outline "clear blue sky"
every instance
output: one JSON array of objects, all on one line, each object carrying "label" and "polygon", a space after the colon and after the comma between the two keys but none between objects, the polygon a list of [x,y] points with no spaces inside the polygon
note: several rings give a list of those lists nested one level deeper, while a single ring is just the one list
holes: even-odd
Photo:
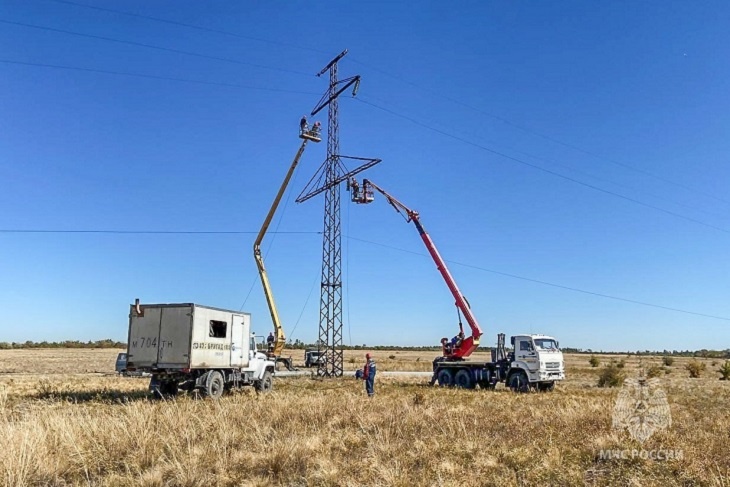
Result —
[{"label": "clear blue sky", "polygon": [[[727,161],[730,150],[730,5],[726,2],[462,2],[342,2],[80,2],[139,15],[132,16],[50,0],[4,0],[0,4],[0,230],[257,231],[299,144],[297,121],[315,105],[327,82],[313,75],[345,47],[350,52],[340,65],[340,76],[362,75],[359,97],[340,100],[342,153],[384,159],[368,176],[412,208],[417,209],[484,329],[484,345],[494,343],[496,333],[541,332],[559,337],[562,345],[607,350],[729,348],[730,322],[590,295],[494,273],[487,270],[657,305],[730,318],[730,171]],[[128,306],[137,296],[144,302],[189,302],[250,311],[258,334],[272,328],[251,251],[254,234],[206,235],[0,233],[0,341],[126,338]],[[452,299],[416,233],[381,199],[368,206],[351,206],[342,192],[344,343],[428,345],[457,331]],[[273,229],[312,233],[268,235],[266,265],[288,336],[311,342],[317,337],[323,198],[297,205],[293,201],[325,157],[325,143],[308,147]],[[143,17],[155,17],[210,29],[195,29]]]}]

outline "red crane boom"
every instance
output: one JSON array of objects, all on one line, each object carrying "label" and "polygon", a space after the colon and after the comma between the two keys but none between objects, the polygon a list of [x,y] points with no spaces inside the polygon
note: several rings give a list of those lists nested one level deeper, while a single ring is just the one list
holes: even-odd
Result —
[{"label": "red crane boom", "polygon": [[413,222],[417,229],[428,251],[455,300],[455,304],[459,313],[463,314],[471,330],[471,336],[465,337],[462,324],[460,319],[459,324],[460,332],[452,339],[442,338],[441,342],[444,358],[458,360],[470,356],[478,347],[482,331],[476,319],[471,310],[468,302],[462,294],[430,236],[426,231],[421,223],[419,213],[409,208],[371,181],[364,178],[362,188],[353,177],[348,185],[352,193],[352,202],[364,204],[370,203],[374,200],[373,189],[384,195],[390,204],[400,213],[405,213],[407,222]]}]

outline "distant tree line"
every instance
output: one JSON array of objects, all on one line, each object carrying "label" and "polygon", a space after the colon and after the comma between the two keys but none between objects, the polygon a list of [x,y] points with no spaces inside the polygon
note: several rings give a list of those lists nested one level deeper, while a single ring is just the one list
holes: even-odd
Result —
[{"label": "distant tree line", "polygon": [[[361,345],[343,345],[343,350],[389,350],[412,351],[441,351],[441,346],[408,346],[386,345],[371,345],[363,344]],[[318,349],[318,343],[306,343],[298,339],[292,341],[287,341],[286,348],[291,349]]]},{"label": "distant tree line", "polygon": [[116,341],[109,339],[83,342],[76,340],[69,340],[57,342],[50,342],[46,341],[38,342],[31,341],[19,342],[0,342],[0,349],[26,349],[49,348],[106,348],[123,349],[128,347],[125,342]]},{"label": "distant tree line", "polygon": [[634,356],[650,355],[654,356],[658,355],[684,357],[715,358],[721,359],[726,358],[730,359],[730,349],[720,350],[713,350],[703,349],[695,351],[687,350],[682,351],[676,350],[666,350],[660,351],[644,350],[616,352],[599,350],[564,347],[560,349],[565,353],[586,354],[624,355],[636,355]]}]

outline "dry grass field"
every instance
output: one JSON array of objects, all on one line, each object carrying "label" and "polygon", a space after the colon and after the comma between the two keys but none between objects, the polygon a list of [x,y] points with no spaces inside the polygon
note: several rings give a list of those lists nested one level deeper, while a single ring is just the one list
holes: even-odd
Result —
[{"label": "dry grass field", "polygon": [[[4,486],[252,486],[275,485],[298,486],[418,486],[423,485],[578,486],[582,485],[631,486],[730,486],[730,416],[730,383],[718,380],[721,361],[706,360],[707,369],[701,378],[690,379],[684,365],[688,359],[677,359],[659,379],[669,401],[673,425],[640,443],[623,431],[611,430],[612,412],[619,390],[595,387],[599,367],[591,368],[585,355],[568,356],[568,379],[551,393],[514,394],[500,387],[493,391],[428,388],[423,378],[378,377],[375,398],[367,399],[361,382],[348,378],[322,381],[307,377],[275,379],[274,392],[261,396],[250,390],[227,395],[217,402],[184,396],[168,401],[151,401],[146,398],[147,379],[118,377],[112,374],[116,350],[0,350],[0,483]],[[380,370],[429,370],[432,352],[375,352]],[[600,450],[682,451],[681,459],[601,458]],[[623,368],[628,376],[637,376],[639,367],[662,359],[630,357]],[[345,363],[350,370],[360,365],[362,353],[346,352]],[[296,360],[303,352],[291,351]]]}]

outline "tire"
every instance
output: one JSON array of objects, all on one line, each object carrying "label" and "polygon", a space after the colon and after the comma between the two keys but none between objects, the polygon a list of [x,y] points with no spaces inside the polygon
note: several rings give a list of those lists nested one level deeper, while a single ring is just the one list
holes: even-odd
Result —
[{"label": "tire", "polygon": [[538,383],[537,387],[538,391],[545,392],[550,392],[554,390],[555,386],[555,382],[553,381],[551,382],[546,382]]},{"label": "tire", "polygon": [[271,372],[267,370],[264,374],[261,380],[260,380],[255,383],[255,387],[256,391],[262,393],[266,393],[271,391],[273,387],[273,381],[272,377]]},{"label": "tire", "polygon": [[224,392],[225,388],[224,380],[222,374],[218,371],[213,371],[208,372],[203,393],[207,396],[211,398],[216,400],[220,398]]},{"label": "tire", "polygon": [[454,382],[455,386],[460,388],[467,389],[473,389],[475,386],[472,376],[469,370],[465,369],[460,369],[462,370],[458,370],[454,378]]},{"label": "tire", "polygon": [[508,385],[511,390],[515,392],[525,393],[529,391],[529,382],[527,376],[524,371],[518,371],[510,374],[508,381]]},{"label": "tire", "polygon": [[437,380],[440,387],[452,387],[454,384],[454,377],[450,369],[441,369],[437,375]]}]

